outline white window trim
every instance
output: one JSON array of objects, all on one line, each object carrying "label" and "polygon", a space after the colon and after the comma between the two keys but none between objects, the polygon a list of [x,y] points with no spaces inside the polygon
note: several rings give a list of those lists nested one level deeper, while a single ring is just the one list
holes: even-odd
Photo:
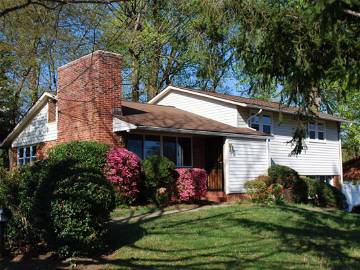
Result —
[{"label": "white window trim", "polygon": [[[33,147],[37,147],[37,145],[25,145],[27,146],[23,146],[17,147],[17,161],[16,165],[18,166],[22,166],[27,164],[31,164],[35,161],[37,160],[37,152],[35,152],[35,156],[32,155],[33,149]],[[24,163],[25,162],[25,158],[26,148],[30,147],[30,162],[28,163]],[[23,149],[23,158],[20,158],[20,149]],[[20,164],[20,159],[24,161],[23,163],[24,164]]]},{"label": "white window trim", "polygon": [[[271,120],[270,131],[269,135],[272,135],[273,133],[273,128],[274,124],[273,119],[273,113],[269,112],[262,112],[259,114],[257,114],[257,111],[251,111],[250,114],[251,114],[248,120],[248,124],[249,128],[254,129],[251,126],[251,119],[252,121],[253,117],[258,116],[259,118],[259,131],[262,132],[263,132],[263,115],[269,116]],[[268,134],[267,132],[266,134]]]},{"label": "white window trim", "polygon": [[[326,133],[326,123],[323,121],[313,121],[311,122],[315,124],[315,139],[311,139],[309,135],[310,131],[310,122],[308,125],[308,130],[307,141],[311,143],[326,143],[327,138]],[[322,140],[318,139],[319,130],[318,129],[318,124],[322,124],[323,126],[323,131],[322,131],[324,134],[324,139]]]},{"label": "white window trim", "polygon": [[163,156],[163,137],[175,137],[176,139],[176,159],[178,159],[178,139],[181,138],[189,138],[190,140],[191,161],[191,165],[189,166],[181,166],[177,164],[177,161],[175,165],[177,169],[178,168],[193,168],[193,141],[192,136],[181,136],[170,134],[164,134],[158,135],[160,134],[142,133],[130,133],[136,135],[141,135],[143,140],[142,146],[143,148],[142,150],[144,154],[145,136],[156,136],[160,137],[160,156],[164,157]]}]

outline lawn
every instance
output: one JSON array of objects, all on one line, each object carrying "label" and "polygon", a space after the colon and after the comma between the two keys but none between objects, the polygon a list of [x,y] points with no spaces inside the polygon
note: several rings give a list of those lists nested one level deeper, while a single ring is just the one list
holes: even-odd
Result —
[{"label": "lawn", "polygon": [[257,205],[237,205],[174,214],[135,222],[114,223],[112,227],[112,240],[111,245],[114,252],[101,261],[101,269],[276,269],[360,269],[360,215],[303,206],[261,207]]},{"label": "lawn", "polygon": [[[72,266],[67,262],[60,262],[52,257],[40,258],[31,258],[19,263],[0,264],[0,269],[70,269],[74,266],[78,269],[96,270],[103,269],[272,269],[280,270],[285,269],[360,269],[360,215],[346,213],[341,211],[291,205],[266,207],[250,204],[236,204],[225,206],[189,211],[189,206],[181,206],[184,212],[154,217],[150,217],[156,209],[152,207],[140,207],[128,209],[119,209],[112,215],[119,220],[111,222],[110,247],[108,255],[76,261]],[[120,219],[121,214],[130,218]],[[175,210],[173,205],[167,210]]]}]

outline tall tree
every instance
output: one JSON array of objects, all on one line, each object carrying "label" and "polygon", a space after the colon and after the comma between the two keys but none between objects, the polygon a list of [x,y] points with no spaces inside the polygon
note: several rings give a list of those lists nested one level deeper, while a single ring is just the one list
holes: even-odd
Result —
[{"label": "tall tree", "polygon": [[137,101],[141,98],[146,100],[151,98],[168,85],[172,83],[180,83],[187,86],[197,86],[203,88],[218,88],[232,62],[233,52],[229,42],[228,15],[225,11],[223,2],[213,1],[137,0],[133,0],[119,4],[103,25],[104,32],[103,41],[106,48],[117,51],[123,55],[125,71],[125,85],[128,85],[128,91],[133,101]]},{"label": "tall tree", "polygon": [[[229,1],[229,8],[233,13],[238,24],[237,37],[234,41],[238,61],[243,63],[243,72],[253,78],[251,82],[253,89],[267,88],[275,82],[281,90],[282,100],[289,104],[300,106],[299,117],[299,124],[292,141],[295,147],[292,154],[299,154],[305,146],[303,140],[306,135],[303,114],[308,119],[318,110],[330,110],[326,103],[326,97],[329,92],[339,93],[353,89],[358,89],[360,85],[359,75],[360,53],[360,35],[359,18],[343,11],[347,9],[358,10],[359,4],[353,4],[349,1],[341,1],[343,5],[341,14],[328,14],[333,10],[331,6],[335,1],[254,1],[244,0],[242,1]],[[325,22],[325,18],[331,18]]]}]

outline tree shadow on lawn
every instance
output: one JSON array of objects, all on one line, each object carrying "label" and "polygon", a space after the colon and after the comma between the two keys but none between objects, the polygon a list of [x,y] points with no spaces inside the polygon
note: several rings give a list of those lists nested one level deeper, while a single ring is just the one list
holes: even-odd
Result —
[{"label": "tree shadow on lawn", "polygon": [[[349,250],[356,247],[358,255],[360,248],[360,219],[346,213],[342,214],[329,212],[309,210],[299,207],[285,205],[279,208],[293,219],[292,223],[283,224],[275,219],[270,220],[249,218],[252,209],[261,207],[257,206],[246,209],[239,208],[197,216],[193,216],[182,219],[170,219],[155,221],[161,216],[151,217],[146,215],[135,222],[128,220],[110,222],[110,234],[108,256],[96,256],[91,260],[77,260],[78,269],[106,269],[110,268],[131,269],[242,269],[317,269],[320,265],[314,259],[324,260],[324,268],[335,269],[359,269],[360,261],[359,257],[349,255]],[[163,239],[167,241],[190,241],[184,245],[156,245],[145,245],[138,241],[148,236]],[[54,263],[52,267],[40,261],[35,261],[39,264],[33,268],[20,268],[18,264],[13,264],[5,269],[63,269],[67,266],[59,262]],[[292,256],[297,256],[305,253],[314,257],[312,261],[302,262],[299,258],[295,261]],[[124,249],[131,249],[130,255],[121,256]],[[196,245],[196,241],[202,241],[202,245]],[[249,235],[244,235],[245,230]]]},{"label": "tree shadow on lawn", "polygon": [[[296,266],[296,262],[283,260],[279,261],[266,259],[281,252],[297,255],[302,254],[311,255],[325,261],[323,265],[333,269],[359,269],[360,261],[359,256],[349,254],[352,249],[360,250],[360,220],[357,216],[336,212],[320,210],[316,211],[290,205],[284,205],[279,209],[296,218],[291,225],[272,221],[256,221],[244,217],[236,211],[189,220],[172,222],[163,227],[173,232],[181,226],[212,224],[212,220],[223,220],[224,225],[219,228],[215,226],[208,226],[204,233],[214,230],[224,230],[228,227],[239,226],[252,232],[254,236],[273,234],[280,243],[276,250],[268,250],[264,249],[265,238],[260,237],[256,242],[250,244],[250,248],[255,255],[250,259],[226,254],[232,247],[238,249],[244,247],[249,248],[249,244],[245,241],[232,241],[224,246],[219,245],[203,247],[201,252],[197,249],[176,250],[151,249],[147,248],[143,251],[175,253],[187,252],[196,255],[175,257],[174,259],[132,258],[124,260],[109,259],[108,264],[115,266],[125,266],[135,269],[150,269],[157,268],[178,269],[179,266],[173,264],[180,261],[190,262],[179,267],[183,269],[198,269],[210,263],[221,268],[226,268],[238,267],[245,268],[257,265],[264,269],[310,269],[302,265]],[[141,226],[152,219],[130,224],[117,224],[121,229],[120,235],[132,235],[127,242],[122,241],[121,245],[116,248],[127,245],[136,250],[144,249],[134,243],[149,233]],[[199,256],[205,257],[203,262],[193,262]],[[180,232],[184,235],[193,233],[192,232]],[[216,258],[210,262],[205,258]],[[169,232],[158,232],[163,235]]]}]

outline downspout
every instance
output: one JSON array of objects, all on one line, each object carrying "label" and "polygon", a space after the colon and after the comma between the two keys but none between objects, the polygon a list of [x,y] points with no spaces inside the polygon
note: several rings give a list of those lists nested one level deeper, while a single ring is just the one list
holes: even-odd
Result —
[{"label": "downspout", "polygon": [[267,163],[267,164],[268,169],[271,165],[270,148],[269,150],[270,144],[270,140],[268,137],[266,140],[266,147]]},{"label": "downspout", "polygon": [[252,115],[247,119],[247,123],[249,127],[250,128],[251,128],[249,124],[251,119],[261,114],[263,110],[264,109],[259,109],[259,110],[256,114]]}]

